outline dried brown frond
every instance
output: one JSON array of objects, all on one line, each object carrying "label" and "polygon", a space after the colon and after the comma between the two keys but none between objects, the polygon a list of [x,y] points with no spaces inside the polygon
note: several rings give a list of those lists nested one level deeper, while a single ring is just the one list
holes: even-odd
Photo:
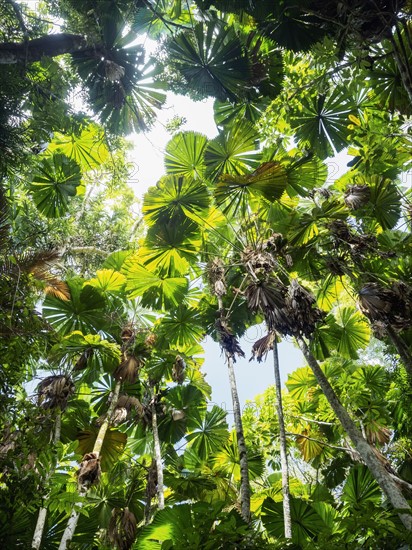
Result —
[{"label": "dried brown frond", "polygon": [[[121,424],[127,420],[128,412],[125,407],[116,407],[111,418],[110,422],[111,426],[117,426]],[[106,416],[103,416],[98,419],[97,424],[99,427],[103,422]]]},{"label": "dried brown frond", "polygon": [[184,360],[183,359],[180,355],[177,355],[174,362],[172,370],[172,379],[173,381],[179,383],[177,384],[181,384],[184,382],[185,376],[186,365]]},{"label": "dried brown frond", "polygon": [[132,326],[133,325],[127,325],[122,329],[121,334],[121,339],[125,342],[130,342],[130,341],[135,335],[135,331]]},{"label": "dried brown frond", "polygon": [[220,297],[227,293],[225,278],[225,270],[223,262],[220,258],[215,258],[207,264],[206,270],[206,274],[212,293]]},{"label": "dried brown frond", "polygon": [[225,319],[218,319],[215,324],[219,343],[221,347],[225,352],[228,357],[232,358],[235,363],[236,361],[236,355],[241,357],[245,357],[245,355],[239,344],[238,340],[234,335],[230,328],[229,328]]},{"label": "dried brown frond", "polygon": [[307,337],[311,336],[315,329],[317,324],[324,319],[325,313],[316,306],[316,301],[313,295],[301,286],[297,280],[293,279],[290,284],[286,300],[286,305],[287,315],[289,320],[290,330],[289,334],[294,336],[299,335],[303,335]]},{"label": "dried brown frond", "polygon": [[381,426],[376,422],[372,421],[369,425],[365,427],[366,438],[369,443],[373,445],[386,445],[390,440],[391,436],[391,432],[387,427]]},{"label": "dried brown frond", "polygon": [[245,296],[247,300],[248,306],[252,312],[256,312],[260,311],[264,312],[267,310],[278,308],[279,309],[283,308],[285,304],[286,287],[279,281],[272,278],[269,278],[265,280],[254,281],[249,284],[245,290]]},{"label": "dried brown frond", "polygon": [[269,250],[265,250],[264,245],[262,244],[253,247],[248,245],[243,251],[241,257],[241,261],[247,271],[254,281],[272,272],[277,267],[277,262],[274,256]]},{"label": "dried brown frond", "polygon": [[155,345],[157,338],[155,334],[151,332],[149,332],[146,336],[144,342],[144,343],[147,348],[151,348]]},{"label": "dried brown frond", "polygon": [[352,233],[348,225],[345,221],[341,220],[334,220],[326,226],[331,232],[334,238],[339,241],[343,241],[346,243],[352,243]]},{"label": "dried brown frond", "polygon": [[405,283],[401,281],[397,281],[392,284],[392,288],[385,288],[376,283],[367,283],[359,290],[359,306],[361,310],[373,323],[380,322],[399,330],[409,327],[412,319],[412,289]]},{"label": "dried brown frond", "polygon": [[75,365],[73,370],[76,371],[82,370],[86,368],[88,363],[89,359],[93,356],[94,352],[93,348],[87,348],[81,355],[77,361]]},{"label": "dried brown frond", "polygon": [[287,244],[287,239],[280,233],[273,233],[267,240],[262,243],[262,249],[275,254],[281,254],[284,250]]},{"label": "dried brown frond", "polygon": [[347,187],[345,192],[344,199],[345,204],[352,210],[355,210],[366,204],[370,198],[370,187],[367,185],[351,185]]},{"label": "dried brown frond", "polygon": [[113,375],[116,380],[121,380],[132,384],[136,382],[138,378],[140,370],[143,364],[142,360],[137,358],[132,355],[128,355],[120,364],[115,370]]},{"label": "dried brown frond", "polygon": [[100,480],[101,474],[101,470],[100,459],[98,453],[91,452],[84,455],[78,471],[76,473],[78,480],[79,487],[89,487],[94,484],[98,484]]},{"label": "dried brown frond", "polygon": [[269,333],[255,342],[252,347],[252,355],[249,361],[256,359],[259,363],[266,358],[269,351],[273,349],[273,345],[276,336],[274,332],[269,332]]},{"label": "dried brown frond", "polygon": [[71,298],[69,286],[63,281],[55,277],[51,277],[46,278],[47,285],[44,290],[45,294],[53,296],[63,301],[67,301]]},{"label": "dried brown frond", "polygon": [[127,507],[123,509],[113,509],[108,529],[108,533],[109,539],[116,549],[121,550],[130,550],[136,537],[137,529],[137,523],[134,515]]},{"label": "dried brown frond", "polygon": [[328,257],[326,260],[326,265],[330,272],[334,275],[339,276],[344,276],[347,265],[347,263],[345,260],[343,256],[337,256],[335,257]]},{"label": "dried brown frond", "polygon": [[69,397],[75,392],[75,386],[70,377],[63,375],[57,375],[55,376],[50,376],[46,378],[39,384],[37,389],[38,393],[38,405],[45,409],[50,409],[59,408],[63,410],[66,408]]}]

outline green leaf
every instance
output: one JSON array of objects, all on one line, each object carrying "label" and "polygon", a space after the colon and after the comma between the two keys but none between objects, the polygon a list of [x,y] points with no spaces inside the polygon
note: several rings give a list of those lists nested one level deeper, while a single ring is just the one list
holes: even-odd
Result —
[{"label": "green leaf", "polygon": [[183,349],[197,343],[204,338],[204,329],[203,329],[200,316],[196,309],[187,307],[180,305],[177,309],[167,314],[161,321],[159,330],[161,335],[172,344],[176,345]]},{"label": "green leaf", "polygon": [[170,140],[166,146],[165,159],[166,174],[186,176],[195,179],[202,177],[205,169],[204,160],[204,153],[207,142],[207,138],[202,134],[194,132],[182,132],[177,134]]},{"label": "green leaf", "polygon": [[248,82],[250,72],[248,61],[241,43],[232,28],[216,20],[208,22],[196,24],[193,29],[179,33],[166,44],[174,68],[182,75],[188,90],[192,90],[202,97],[213,96],[223,101],[228,100],[235,101],[239,94],[243,93],[244,87]]},{"label": "green leaf", "polygon": [[47,296],[43,305],[43,315],[54,328],[63,334],[78,330],[85,334],[92,332],[98,332],[106,327],[105,311],[107,306],[106,301],[97,289],[89,285],[83,286],[83,280],[79,278],[75,278],[66,282],[70,290],[70,300],[62,300],[53,296]]},{"label": "green leaf", "polygon": [[199,416],[194,420],[195,430],[186,436],[186,440],[190,442],[190,446],[199,456],[201,460],[207,460],[213,454],[217,452],[226,442],[229,436],[228,427],[226,419],[227,412],[215,405],[210,411],[206,411],[205,415]]},{"label": "green leaf", "polygon": [[89,285],[98,289],[104,292],[116,292],[122,290],[125,284],[126,280],[125,276],[118,272],[111,269],[96,270],[96,278],[91,279],[86,282],[85,285]]},{"label": "green leaf", "polygon": [[188,288],[188,283],[187,279],[180,277],[168,277],[157,274],[138,262],[133,257],[126,260],[122,270],[127,279],[126,288],[129,298],[133,298],[138,296],[142,296],[142,305],[152,307],[159,310],[165,307],[176,306],[183,301]]},{"label": "green leaf", "polygon": [[341,151],[347,144],[347,135],[348,131],[347,126],[349,121],[348,116],[353,109],[351,99],[346,90],[341,90],[343,89],[336,86],[330,94],[320,94],[307,97],[302,101],[300,111],[291,116],[291,122],[292,126],[295,130],[296,138],[304,142],[309,142],[311,146],[317,153],[321,159],[331,156],[335,153]]},{"label": "green leaf", "polygon": [[286,172],[280,163],[276,162],[266,162],[258,167],[255,171],[250,174],[243,176],[232,176],[226,175],[221,177],[215,191],[215,195],[217,204],[222,207],[224,212],[230,211],[232,215],[234,215],[246,212],[249,195],[260,196],[271,202],[275,201],[281,197],[287,186],[287,177]]},{"label": "green leaf", "polygon": [[209,142],[206,148],[204,157],[206,166],[206,174],[209,179],[216,181],[221,175],[226,174],[237,176],[246,175],[252,170],[258,167],[261,156],[261,154],[258,148],[256,131],[251,123],[245,122],[233,124],[224,130],[215,138]]},{"label": "green leaf", "polygon": [[293,400],[302,401],[308,400],[309,396],[313,394],[313,390],[317,385],[315,377],[313,373],[309,367],[304,367],[302,368],[296,369],[293,373],[289,374],[287,380],[286,385],[291,396]]},{"label": "green leaf", "polygon": [[[325,522],[312,505],[300,499],[291,497],[290,502],[292,525],[292,541],[296,544],[305,546],[307,542],[313,541],[326,527]],[[284,535],[283,502],[275,502],[270,498],[266,498],[262,506],[261,516],[264,525],[270,535],[277,538],[282,538]]]},{"label": "green leaf", "polygon": [[167,223],[173,220],[177,223],[181,222],[188,217],[195,217],[202,218],[207,212],[209,205],[210,199],[208,191],[205,185],[199,181],[191,178],[185,178],[181,176],[166,176],[161,179],[155,187],[151,187],[145,195],[142,210],[146,221],[151,225],[155,223]]},{"label": "green leaf", "polygon": [[81,179],[81,174],[79,165],[73,160],[62,154],[55,154],[51,157],[45,158],[41,160],[33,177],[30,189],[34,202],[38,210],[47,217],[52,218],[62,217],[67,212],[70,198],[76,195]]},{"label": "green leaf", "polygon": [[325,324],[321,326],[316,330],[312,344],[315,355],[320,361],[330,356],[331,352],[336,351],[341,357],[356,359],[358,358],[358,351],[366,347],[370,338],[370,329],[368,324],[360,312],[351,307],[346,307],[337,309],[326,317]]},{"label": "green leaf", "polygon": [[161,226],[156,225],[151,227],[146,235],[145,245],[139,249],[138,258],[151,270],[158,270],[159,273],[165,274],[171,277],[180,276],[187,274],[190,264],[196,265],[198,261],[198,253],[201,243],[196,224],[190,220],[186,219],[183,223],[177,224],[173,222],[168,223]]},{"label": "green leaf", "polygon": [[72,134],[66,135],[59,132],[55,132],[52,140],[48,147],[47,152],[56,153],[61,153],[69,158],[74,160],[81,168],[86,170],[96,168],[102,164],[108,159],[109,153],[105,140],[104,132],[95,124],[89,124],[87,127],[82,129],[81,133],[77,134]]},{"label": "green leaf", "polygon": [[373,176],[371,179],[371,190],[370,201],[373,206],[372,214],[377,220],[383,229],[392,229],[399,222],[401,211],[401,197],[398,188],[391,180],[383,178],[379,176]]},{"label": "green leaf", "polygon": [[354,510],[359,510],[362,506],[370,504],[377,506],[381,502],[382,496],[379,486],[367,467],[364,465],[357,465],[352,467],[344,485],[342,493],[342,500],[350,507]]}]

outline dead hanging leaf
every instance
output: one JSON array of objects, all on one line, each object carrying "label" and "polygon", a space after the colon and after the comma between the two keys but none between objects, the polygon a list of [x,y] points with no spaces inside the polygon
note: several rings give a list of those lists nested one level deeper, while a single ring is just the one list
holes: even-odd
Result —
[{"label": "dead hanging leaf", "polygon": [[236,363],[236,355],[241,357],[245,357],[245,355],[239,344],[238,340],[233,334],[231,330],[228,326],[226,320],[222,319],[218,319],[215,324],[219,343],[221,347],[232,360]]},{"label": "dead hanging leaf", "polygon": [[101,470],[100,459],[98,453],[91,452],[84,455],[79,469],[76,474],[77,474],[79,487],[89,487],[94,484],[98,484],[100,480],[101,474]]},{"label": "dead hanging leaf", "polygon": [[146,336],[144,342],[144,343],[147,348],[151,348],[155,345],[157,338],[155,334],[151,332],[149,332]]},{"label": "dead hanging leaf", "polygon": [[68,301],[71,299],[70,290],[66,283],[56,278],[48,279],[48,284],[44,290],[46,295],[50,295],[55,297],[63,301]]},{"label": "dead hanging leaf", "polygon": [[74,371],[82,370],[86,368],[88,363],[89,359],[93,356],[94,352],[93,348],[87,348],[81,355],[77,361],[74,367]]},{"label": "dead hanging leaf", "polygon": [[273,254],[269,250],[265,250],[263,243],[258,245],[245,247],[241,256],[241,262],[253,280],[257,280],[263,275],[271,273],[277,267],[277,262]]},{"label": "dead hanging leaf", "polygon": [[206,271],[206,275],[211,289],[213,294],[220,297],[226,294],[225,270],[223,262],[220,258],[215,258],[207,264]]},{"label": "dead hanging leaf", "polygon": [[344,199],[345,204],[352,210],[357,210],[368,202],[370,198],[370,187],[367,185],[351,185],[347,187],[345,192]]},{"label": "dead hanging leaf", "polygon": [[274,309],[282,309],[285,305],[285,301],[286,287],[278,280],[272,277],[271,277],[264,280],[254,281],[249,284],[245,290],[245,296],[247,300],[248,306],[252,312],[256,312]]},{"label": "dead hanging leaf", "polygon": [[135,332],[132,326],[130,325],[126,325],[122,330],[120,336],[123,342],[130,342],[134,336],[135,334]]},{"label": "dead hanging leaf", "polygon": [[293,279],[289,287],[286,299],[286,311],[289,322],[289,334],[293,336],[300,335],[308,337],[314,332],[316,325],[324,319],[325,313],[316,307],[316,301],[313,295],[301,286],[297,280]]},{"label": "dead hanging leaf", "polygon": [[402,281],[397,281],[392,284],[392,288],[385,288],[373,282],[365,284],[359,291],[359,306],[362,312],[375,324],[377,329],[381,326],[376,324],[380,322],[399,330],[409,327],[412,319],[412,291],[411,287]]},{"label": "dead hanging leaf", "polygon": [[137,523],[134,515],[127,507],[123,509],[124,510],[116,508],[112,510],[111,518],[109,523],[108,534],[110,542],[119,550],[130,550],[136,537],[137,529]]},{"label": "dead hanging leaf", "polygon": [[177,355],[174,362],[172,370],[172,379],[173,381],[178,383],[179,384],[183,384],[185,378],[185,374],[186,366],[185,362],[181,356]]},{"label": "dead hanging leaf", "polygon": [[273,253],[279,255],[283,252],[287,245],[287,239],[280,233],[273,233],[267,240],[262,243],[262,249]]},{"label": "dead hanging leaf", "polygon": [[137,359],[134,355],[128,355],[120,364],[116,369],[113,374],[114,378],[119,381],[119,380],[133,384],[137,381],[141,367],[142,367],[143,363],[141,359]]},{"label": "dead hanging leaf", "polygon": [[38,405],[45,409],[49,409],[60,408],[62,411],[66,408],[69,397],[75,392],[75,386],[70,377],[66,375],[57,375],[55,376],[50,376],[46,378],[39,384],[37,389],[38,393]]},{"label": "dead hanging leaf", "polygon": [[260,339],[255,342],[252,347],[252,356],[249,360],[249,362],[255,359],[260,363],[264,358],[265,360],[268,353],[273,347],[274,342],[276,336],[274,332],[270,332]]}]

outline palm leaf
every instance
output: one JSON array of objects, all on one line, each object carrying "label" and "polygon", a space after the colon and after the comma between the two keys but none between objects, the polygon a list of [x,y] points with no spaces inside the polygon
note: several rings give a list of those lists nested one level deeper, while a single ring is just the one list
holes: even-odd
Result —
[{"label": "palm leaf", "polygon": [[105,313],[106,303],[103,297],[98,290],[89,285],[83,286],[83,281],[79,278],[75,278],[67,281],[70,293],[70,300],[63,300],[54,296],[47,296],[43,305],[43,315],[52,326],[63,334],[67,334],[72,331],[79,330],[84,333],[97,332],[106,327]]},{"label": "palm leaf", "polygon": [[371,504],[377,506],[381,501],[382,497],[381,492],[377,483],[367,467],[363,465],[355,465],[351,470],[344,485],[342,493],[342,500],[353,510],[358,510],[365,505]]},{"label": "palm leaf", "polygon": [[176,306],[183,301],[188,288],[188,283],[187,279],[180,277],[168,277],[164,275],[160,275],[141,264],[133,257],[126,260],[122,270],[127,279],[126,288],[129,298],[133,298],[138,296],[142,297],[142,305],[152,307],[159,310],[165,307]]},{"label": "palm leaf", "polygon": [[186,440],[190,443],[190,448],[197,453],[201,460],[206,460],[220,449],[226,442],[229,436],[228,427],[226,419],[227,412],[215,405],[210,411],[206,411],[204,415],[198,415],[194,420],[194,430],[186,436]]},{"label": "palm leaf", "polygon": [[217,21],[211,21],[207,23],[198,23],[192,31],[179,33],[167,43],[168,52],[173,61],[172,65],[176,71],[180,73],[188,90],[192,90],[201,97],[213,96],[221,100],[227,100],[235,101],[248,82],[250,70],[248,61],[241,43],[232,29]]},{"label": "palm leaf", "polygon": [[166,146],[165,159],[165,168],[167,174],[186,176],[194,179],[202,177],[205,169],[204,160],[204,152],[207,142],[207,138],[202,134],[194,132],[182,132],[177,134],[170,140]]},{"label": "palm leaf", "polygon": [[221,175],[228,174],[234,176],[240,176],[245,174],[258,167],[261,154],[258,150],[257,135],[253,125],[247,122],[233,124],[217,135],[219,136],[208,142],[204,155],[207,177],[215,182]]},{"label": "palm leaf", "polygon": [[155,270],[162,274],[166,274],[171,277],[181,276],[187,274],[190,264],[196,264],[198,260],[198,251],[201,243],[196,224],[187,219],[182,223],[178,224],[171,222],[158,227],[157,225],[150,228],[147,234],[144,246],[139,249],[138,256],[140,260],[148,269]]},{"label": "palm leaf", "polygon": [[70,198],[77,194],[81,179],[81,174],[79,165],[74,161],[62,154],[55,154],[49,158],[43,158],[40,162],[34,175],[30,187],[31,194],[38,210],[47,217],[52,218],[57,218],[62,216],[67,212]]},{"label": "palm leaf", "polygon": [[317,153],[321,159],[328,157],[341,150],[347,145],[347,134],[348,116],[353,109],[350,96],[345,92],[336,87],[331,93],[315,95],[309,97],[303,100],[301,107],[301,111],[291,116],[291,122],[292,126],[295,130],[296,138],[303,142],[309,142],[311,146]]},{"label": "palm leaf", "polygon": [[162,336],[168,341],[184,351],[185,347],[195,345],[204,338],[204,330],[202,326],[201,317],[196,309],[181,305],[173,311],[166,314],[161,321],[159,329]]},{"label": "palm leaf", "polygon": [[100,290],[102,292],[108,293],[121,291],[125,285],[126,279],[124,275],[112,269],[102,269],[96,271],[96,277],[87,281],[87,285],[89,285]]},{"label": "palm leaf", "polygon": [[215,196],[217,204],[222,207],[224,212],[230,211],[234,215],[247,211],[248,197],[253,196],[262,197],[271,202],[275,201],[281,197],[287,186],[287,175],[285,170],[280,163],[271,161],[260,165],[255,171],[250,174],[242,176],[232,176],[226,175],[221,177],[216,187]]},{"label": "palm leaf", "polygon": [[83,128],[80,133],[67,134],[63,134],[59,132],[55,132],[52,140],[48,147],[47,152],[54,153],[60,153],[75,161],[80,167],[87,170],[95,168],[99,166],[107,160],[109,153],[107,146],[104,139],[104,134],[98,126],[90,123],[87,127]]},{"label": "palm leaf", "polygon": [[142,210],[146,220],[149,224],[160,223],[166,223],[173,219],[177,223],[181,222],[189,216],[202,219],[208,209],[210,199],[206,186],[197,180],[180,176],[166,176],[159,181],[155,187],[151,187],[145,195]]},{"label": "palm leaf", "polygon": [[[307,542],[312,541],[322,532],[324,532],[327,526],[321,517],[311,504],[303,500],[291,497],[290,502],[291,516],[293,529],[292,530],[292,541],[301,546],[306,546]],[[277,538],[284,537],[284,529],[283,506],[282,502],[274,502],[270,497],[263,502],[261,515],[263,523],[270,535]]]}]

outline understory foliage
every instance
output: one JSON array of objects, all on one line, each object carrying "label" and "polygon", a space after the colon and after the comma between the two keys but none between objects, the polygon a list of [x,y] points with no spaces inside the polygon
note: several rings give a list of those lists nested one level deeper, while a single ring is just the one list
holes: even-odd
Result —
[{"label": "understory foliage", "polygon": [[[402,549],[411,543],[412,459],[412,207],[408,172],[411,168],[412,58],[411,3],[400,0],[363,2],[180,0],[47,0],[35,4],[0,0],[0,544],[2,548],[83,549],[342,549]],[[195,101],[214,97],[215,138],[181,128],[184,112],[175,121],[164,154],[164,174],[139,202],[131,185],[133,162],[144,163],[128,138],[153,126],[169,92],[187,95]],[[240,411],[235,381],[236,361],[245,356],[241,337],[253,325],[266,331],[253,345],[251,361],[271,361],[276,342],[297,342],[305,357],[287,377],[280,415],[273,386]],[[204,336],[213,338],[222,349],[222,377],[229,370],[236,424],[229,426],[226,411],[211,402],[211,388],[204,374]],[[285,479],[290,493],[290,536],[284,511]],[[338,153],[348,153],[347,166],[338,168]],[[148,39],[158,43],[152,55],[144,50]],[[286,479],[281,455],[286,451],[289,467]],[[250,362],[250,377],[259,375],[255,364]],[[287,449],[280,448],[283,425]]]}]

